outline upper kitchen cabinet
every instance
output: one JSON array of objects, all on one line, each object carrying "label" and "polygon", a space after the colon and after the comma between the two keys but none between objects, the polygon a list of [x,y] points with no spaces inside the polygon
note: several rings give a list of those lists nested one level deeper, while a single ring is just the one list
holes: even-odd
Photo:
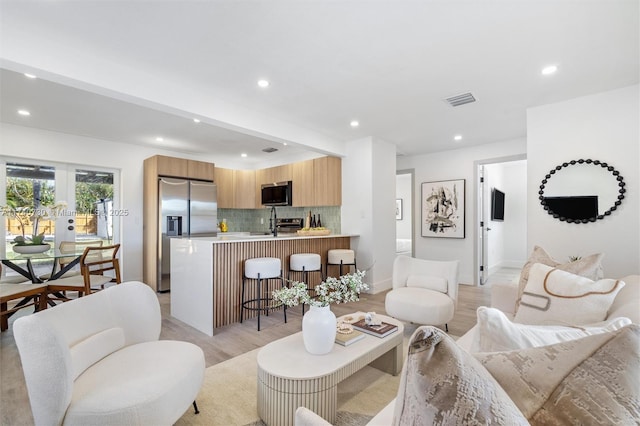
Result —
[{"label": "upper kitchen cabinet", "polygon": [[234,170],[234,189],[235,197],[234,202],[235,208],[253,208],[260,207],[260,205],[256,206],[256,200],[255,196],[256,192],[256,172],[253,170]]},{"label": "upper kitchen cabinet", "polygon": [[342,203],[342,186],[341,159],[337,157],[324,156],[313,160],[313,185],[315,192],[315,201],[314,206],[340,206]]},{"label": "upper kitchen cabinet", "polygon": [[234,170],[217,167],[215,170],[215,181],[217,188],[217,204],[218,208],[234,208],[234,196],[235,192],[234,187]]},{"label": "upper kitchen cabinet", "polygon": [[187,160],[188,177],[192,179],[198,179],[202,180],[213,181],[215,176],[215,167],[213,163],[210,163],[192,160]]},{"label": "upper kitchen cabinet", "polygon": [[256,172],[252,170],[235,170],[229,169],[215,168],[215,180],[218,190],[218,208],[256,208],[255,192],[256,182],[255,178]]},{"label": "upper kitchen cabinet", "polygon": [[179,158],[157,155],[146,160],[151,168],[155,166],[157,176],[180,177],[184,177],[188,176],[188,160]]},{"label": "upper kitchen cabinet", "polygon": [[147,159],[146,164],[150,173],[159,176],[186,178],[213,181],[215,167],[213,163],[210,163],[180,158],[157,155]]},{"label": "upper kitchen cabinet", "polygon": [[306,207],[309,206],[340,206],[342,201],[341,192],[342,181],[341,180],[341,159],[337,157],[326,157],[294,163],[292,166],[293,170],[293,205]]},{"label": "upper kitchen cabinet", "polygon": [[292,164],[292,204],[297,207],[316,206],[316,198],[315,200],[316,191],[314,183],[314,160],[308,160]]}]

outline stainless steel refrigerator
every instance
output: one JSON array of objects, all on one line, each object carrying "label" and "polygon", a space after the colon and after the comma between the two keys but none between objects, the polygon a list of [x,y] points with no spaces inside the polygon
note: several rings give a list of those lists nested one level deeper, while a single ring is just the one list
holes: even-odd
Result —
[{"label": "stainless steel refrigerator", "polygon": [[207,236],[215,236],[217,232],[217,191],[216,186],[213,182],[161,177],[158,182],[159,188],[158,259],[157,288],[159,292],[169,291],[171,286],[170,271],[170,238],[177,238]]}]

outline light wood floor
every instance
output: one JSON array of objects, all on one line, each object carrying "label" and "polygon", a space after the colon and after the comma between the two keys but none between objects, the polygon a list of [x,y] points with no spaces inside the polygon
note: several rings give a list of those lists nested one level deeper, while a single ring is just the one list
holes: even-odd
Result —
[{"label": "light wood floor", "polygon": [[[161,339],[172,339],[192,342],[202,348],[205,354],[207,367],[234,357],[301,330],[301,307],[290,308],[287,312],[288,323],[284,324],[282,311],[272,311],[268,317],[262,316],[261,332],[257,332],[255,319],[246,320],[243,324],[236,323],[215,330],[215,335],[210,338],[170,316],[170,294],[159,294],[162,313],[162,324]],[[9,321],[10,329],[0,334],[0,425],[29,425],[33,423],[29,402],[19,357],[11,329],[13,317]],[[448,324],[450,334],[460,336],[470,329],[476,322],[476,307],[490,305],[490,288],[460,285],[458,305],[453,321]],[[373,311],[384,314],[384,302],[386,291],[373,295],[363,294],[360,301],[347,304],[332,305],[331,309],[338,316],[357,311]]]}]

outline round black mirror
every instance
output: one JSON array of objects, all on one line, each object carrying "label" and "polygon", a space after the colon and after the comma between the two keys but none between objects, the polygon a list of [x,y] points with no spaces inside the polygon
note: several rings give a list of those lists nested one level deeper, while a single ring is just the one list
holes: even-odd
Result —
[{"label": "round black mirror", "polygon": [[624,198],[625,186],[623,178],[615,168],[606,163],[589,159],[580,159],[567,162],[557,166],[546,174],[540,186],[539,199],[544,209],[555,218],[571,223],[588,223],[603,219],[617,209]]}]

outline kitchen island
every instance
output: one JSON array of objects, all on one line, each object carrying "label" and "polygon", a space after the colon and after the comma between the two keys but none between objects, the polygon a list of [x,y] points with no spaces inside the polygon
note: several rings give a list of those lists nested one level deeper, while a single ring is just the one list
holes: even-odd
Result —
[{"label": "kitchen island", "polygon": [[[244,263],[246,259],[258,257],[277,257],[281,259],[284,277],[288,269],[289,255],[297,253],[319,253],[323,266],[326,262],[327,250],[334,249],[356,248],[358,235],[299,236],[295,234],[282,234],[277,237],[269,235],[226,235],[222,234],[216,237],[178,238],[171,239],[171,315],[211,337],[215,328],[240,321],[241,289]],[[310,274],[311,286],[317,285],[320,280],[317,274]]]}]

